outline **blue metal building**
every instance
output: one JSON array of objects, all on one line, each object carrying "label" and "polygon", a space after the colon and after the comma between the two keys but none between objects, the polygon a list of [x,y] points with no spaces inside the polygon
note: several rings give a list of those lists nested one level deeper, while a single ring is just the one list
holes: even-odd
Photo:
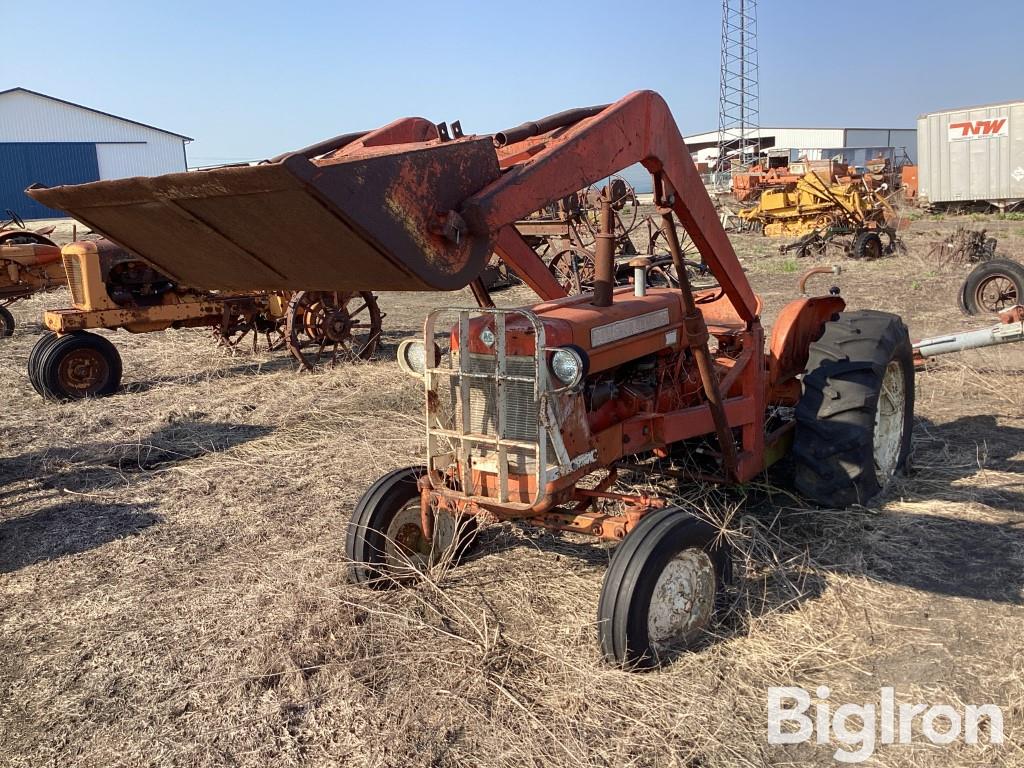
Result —
[{"label": "blue metal building", "polygon": [[25,188],[36,182],[49,186],[127,177],[155,175],[186,170],[185,143],[191,141],[189,137],[130,120],[22,88],[14,88],[0,92],[0,217],[6,208],[26,219],[50,218],[64,215],[34,201],[23,193]]}]

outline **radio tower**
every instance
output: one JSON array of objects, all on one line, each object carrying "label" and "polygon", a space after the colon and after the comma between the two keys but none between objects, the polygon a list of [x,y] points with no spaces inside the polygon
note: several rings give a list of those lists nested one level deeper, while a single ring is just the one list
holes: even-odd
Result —
[{"label": "radio tower", "polygon": [[732,167],[738,164],[746,166],[756,161],[760,148],[759,124],[758,65],[756,39],[756,0],[722,0],[722,23],[718,160],[717,167],[720,171],[729,166],[730,153],[734,153]]}]

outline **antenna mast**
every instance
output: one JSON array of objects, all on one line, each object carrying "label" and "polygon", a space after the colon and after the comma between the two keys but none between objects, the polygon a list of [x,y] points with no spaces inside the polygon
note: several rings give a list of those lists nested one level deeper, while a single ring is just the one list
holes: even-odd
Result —
[{"label": "antenna mast", "polygon": [[721,171],[738,165],[747,166],[756,161],[760,153],[759,104],[756,11],[757,0],[722,0],[721,67],[720,82],[719,135],[717,170]]}]

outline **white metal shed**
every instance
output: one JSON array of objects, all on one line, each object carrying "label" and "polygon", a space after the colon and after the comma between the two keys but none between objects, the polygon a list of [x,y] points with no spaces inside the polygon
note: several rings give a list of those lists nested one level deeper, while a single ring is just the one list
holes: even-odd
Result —
[{"label": "white metal shed", "polygon": [[186,170],[185,143],[191,141],[189,137],[23,88],[13,88],[0,92],[0,209],[11,209],[24,218],[43,218],[62,215],[24,196],[24,189],[35,182],[49,186],[136,176],[149,176]]}]

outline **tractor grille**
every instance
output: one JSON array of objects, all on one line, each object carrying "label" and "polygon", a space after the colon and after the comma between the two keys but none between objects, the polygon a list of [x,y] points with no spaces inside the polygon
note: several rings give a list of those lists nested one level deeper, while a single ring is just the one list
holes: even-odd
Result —
[{"label": "tractor grille", "polygon": [[534,355],[507,355],[500,340],[490,355],[456,350],[443,355],[437,366],[427,369],[425,376],[428,406],[428,462],[435,470],[457,465],[459,483],[465,495],[483,497],[503,503],[513,503],[509,491],[511,475],[530,476],[534,504],[539,501],[551,448],[541,411],[546,401],[546,370],[538,370],[544,359],[544,330],[537,316],[524,310],[471,309],[469,310],[436,310],[429,316],[424,338],[433,339],[434,318],[443,313],[457,313],[459,338],[466,339],[470,332],[470,318],[488,314],[493,318],[495,337],[502,339],[509,315],[525,318],[533,328],[535,347]]},{"label": "tractor grille", "polygon": [[85,295],[83,283],[83,278],[80,259],[76,256],[67,255],[63,257],[63,261],[72,298],[73,303],[80,306],[85,304]]},{"label": "tractor grille", "polygon": [[[488,379],[468,379],[469,409],[469,431],[474,434],[490,436],[496,438],[536,442],[539,428],[538,409],[535,397],[535,384],[531,381],[505,381],[502,386],[504,397],[504,428],[499,432],[499,409],[497,380]],[[534,451],[508,449],[508,463],[510,471],[522,474],[534,471],[537,465]],[[536,362],[531,357],[506,357],[506,373],[511,376],[536,377]],[[496,356],[470,354],[465,362],[464,370],[470,373],[494,374],[496,369]],[[458,380],[454,378],[452,390],[455,406],[453,410],[457,430],[463,423],[463,405]],[[475,444],[472,449],[473,457],[487,459],[496,457],[496,450],[484,444]]]},{"label": "tractor grille", "polygon": [[[489,379],[470,379],[468,383],[469,401],[470,431],[477,434],[488,435],[509,439],[532,441],[536,440],[538,431],[538,414],[533,383],[528,381],[506,381],[502,386],[504,394],[504,429],[499,434],[498,407],[498,389],[496,380]],[[512,376],[536,378],[536,364],[532,357],[511,357],[506,357],[506,373]],[[496,367],[496,356],[470,354],[463,370],[472,373],[494,374]],[[461,425],[462,413],[461,396],[457,400],[456,417]],[[455,391],[458,396],[459,390],[456,385]]]}]

